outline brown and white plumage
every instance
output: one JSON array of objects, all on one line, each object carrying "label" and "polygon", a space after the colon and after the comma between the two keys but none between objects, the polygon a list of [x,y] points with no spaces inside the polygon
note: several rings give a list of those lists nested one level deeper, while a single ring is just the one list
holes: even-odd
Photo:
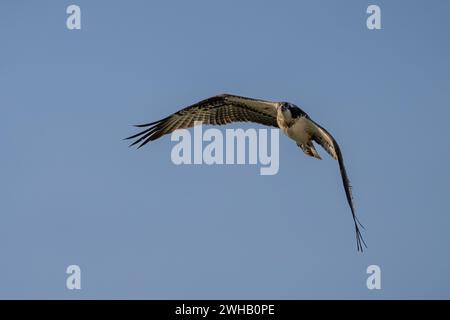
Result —
[{"label": "brown and white plumage", "polygon": [[336,141],[329,132],[312,120],[303,110],[292,104],[285,102],[274,102],[226,94],[208,98],[178,111],[162,120],[137,126],[146,129],[126,139],[136,139],[130,146],[136,145],[140,148],[149,142],[157,139],[178,129],[191,128],[197,122],[207,125],[223,125],[235,122],[252,122],[280,128],[284,133],[296,142],[306,155],[319,159],[321,158],[314,146],[313,141],[317,143],[325,149],[329,155],[338,161],[346,197],[352,213],[356,233],[357,249],[362,251],[365,244],[359,228],[361,225],[356,215],[353,203],[350,183],[346,171],[341,151]]},{"label": "brown and white plumage", "polygon": [[132,139],[137,138],[130,146],[139,144],[138,149],[149,142],[157,139],[178,129],[189,128],[194,126],[194,122],[199,121],[206,125],[223,125],[235,122],[255,122],[265,125],[277,127],[276,117],[277,111],[277,103],[266,101],[224,94],[206,99],[195,104],[187,107],[159,121],[141,125],[135,127],[147,127],[147,129],[126,139]]}]

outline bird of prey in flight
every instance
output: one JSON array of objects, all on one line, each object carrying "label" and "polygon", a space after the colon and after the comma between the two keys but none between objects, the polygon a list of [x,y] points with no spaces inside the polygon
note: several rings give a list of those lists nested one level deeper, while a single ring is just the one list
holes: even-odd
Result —
[{"label": "bird of prey in flight", "polygon": [[367,247],[361,234],[360,230],[362,226],[357,217],[354,207],[350,183],[346,171],[342,154],[338,144],[329,132],[314,121],[301,109],[295,105],[287,102],[275,102],[225,94],[206,99],[180,110],[169,116],[158,121],[135,126],[145,130],[125,139],[136,139],[130,146],[138,145],[138,148],[176,130],[193,127],[195,121],[207,125],[223,125],[235,122],[253,122],[279,128],[301,148],[306,155],[319,159],[322,159],[314,146],[313,141],[320,145],[333,158],[338,161],[343,184],[347,200],[351,210],[356,234],[357,250],[363,252],[363,245]]}]

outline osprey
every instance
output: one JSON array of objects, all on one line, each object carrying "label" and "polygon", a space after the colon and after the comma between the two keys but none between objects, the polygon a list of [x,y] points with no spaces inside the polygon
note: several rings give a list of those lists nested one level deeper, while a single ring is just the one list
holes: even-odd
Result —
[{"label": "osprey", "polygon": [[329,132],[314,121],[301,109],[295,105],[288,102],[275,102],[225,94],[206,99],[180,110],[162,120],[135,126],[146,129],[125,139],[136,139],[130,146],[138,145],[138,149],[149,142],[157,139],[178,129],[194,127],[194,122],[210,125],[223,125],[235,122],[253,122],[279,128],[301,148],[306,155],[319,159],[322,159],[314,146],[313,141],[320,145],[333,158],[338,161],[343,184],[347,200],[351,210],[356,234],[357,250],[363,252],[363,245],[367,247],[360,231],[360,227],[364,228],[357,218],[353,203],[350,183],[346,171],[342,154],[338,144]]}]

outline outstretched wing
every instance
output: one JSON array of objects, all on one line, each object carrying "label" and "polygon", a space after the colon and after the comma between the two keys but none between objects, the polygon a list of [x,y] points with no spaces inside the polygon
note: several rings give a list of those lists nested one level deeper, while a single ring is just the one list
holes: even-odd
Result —
[{"label": "outstretched wing", "polygon": [[185,108],[161,120],[146,124],[135,126],[138,127],[144,127],[147,129],[125,139],[136,139],[130,146],[139,144],[138,149],[149,142],[157,139],[178,129],[194,127],[194,122],[200,121],[206,125],[223,125],[235,122],[253,122],[270,126],[278,127],[276,118],[277,114],[277,103],[273,102],[231,95],[225,94],[212,97]]},{"label": "outstretched wing", "polygon": [[341,175],[348,203],[351,209],[355,227],[357,243],[357,247],[358,251],[363,251],[363,244],[366,248],[367,246],[358,227],[364,228],[357,218],[356,213],[354,208],[353,199],[350,182],[348,177],[346,171],[342,154],[340,148],[338,144],[331,134],[325,129],[313,121],[311,120],[317,127],[314,133],[312,138],[326,150],[334,159],[338,160]]}]

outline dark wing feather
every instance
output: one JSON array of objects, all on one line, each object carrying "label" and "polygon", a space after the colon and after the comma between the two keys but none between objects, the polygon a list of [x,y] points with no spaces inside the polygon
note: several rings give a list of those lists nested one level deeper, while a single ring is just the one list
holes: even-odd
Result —
[{"label": "dark wing feather", "polygon": [[130,146],[139,144],[138,149],[149,142],[157,139],[178,129],[189,128],[194,126],[194,122],[199,121],[206,125],[223,125],[235,122],[253,122],[270,126],[278,127],[276,119],[276,108],[277,104],[273,102],[225,94],[206,99],[183,109],[161,120],[154,122],[135,126],[147,129],[125,139],[136,139]]},{"label": "dark wing feather", "polygon": [[338,144],[332,135],[325,129],[313,121],[311,120],[317,127],[319,129],[313,134],[313,139],[325,149],[334,159],[338,160],[341,175],[343,184],[345,190],[347,201],[351,209],[352,215],[354,222],[356,234],[357,246],[358,251],[363,251],[363,244],[367,249],[367,246],[363,238],[359,227],[364,228],[357,217],[353,202],[353,199],[350,182],[345,168],[344,161],[340,148]]}]

